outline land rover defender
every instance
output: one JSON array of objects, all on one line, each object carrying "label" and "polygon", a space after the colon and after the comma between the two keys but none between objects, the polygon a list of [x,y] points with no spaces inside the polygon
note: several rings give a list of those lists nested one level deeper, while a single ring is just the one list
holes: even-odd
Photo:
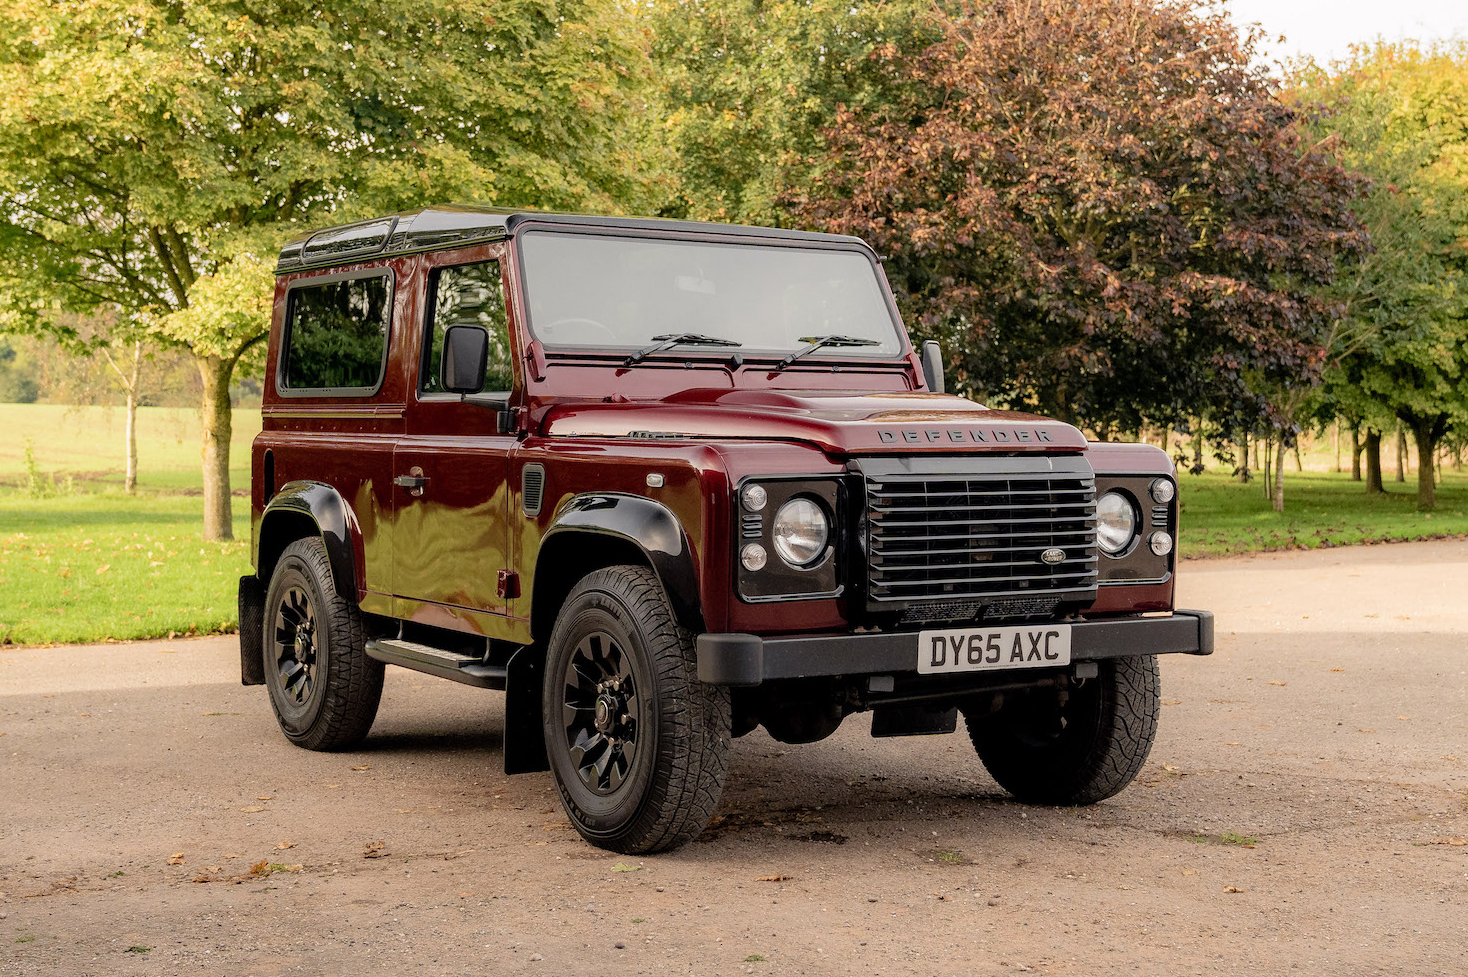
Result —
[{"label": "land rover defender", "polygon": [[279,254],[261,432],[252,453],[252,573],[239,582],[242,681],[265,686],[284,736],[308,750],[347,749],[369,734],[388,663],[505,694],[504,766],[509,773],[551,770],[570,821],[591,844],[626,853],[672,849],[701,833],[718,804],[733,739],[761,727],[782,743],[810,743],[832,734],[849,714],[870,710],[873,736],[955,733],[959,713],[980,760],[1000,785],[1026,803],[1084,805],[1115,795],[1142,769],[1160,711],[1157,654],[1212,652],[1212,616],[1173,608],[1178,506],[1174,465],[1151,445],[1090,443],[1075,426],[945,395],[940,350],[910,343],[876,254],[858,238],[766,228],[443,206],[318,231],[289,242]]}]

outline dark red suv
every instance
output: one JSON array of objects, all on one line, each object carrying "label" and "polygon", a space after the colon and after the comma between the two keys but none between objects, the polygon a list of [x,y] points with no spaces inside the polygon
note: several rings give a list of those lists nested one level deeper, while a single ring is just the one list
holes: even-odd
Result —
[{"label": "dark red suv", "polygon": [[1156,654],[1212,652],[1211,615],[1172,609],[1177,509],[1174,469],[1163,451],[1146,445],[1089,443],[1074,426],[945,396],[937,346],[911,346],[875,254],[857,238],[753,227],[437,207],[320,231],[292,241],[280,254],[261,433],[253,448],[253,574],[240,580],[242,680],[265,685],[285,736],[307,749],[347,748],[367,735],[380,700],[384,662],[506,693],[506,771],[553,771],[568,816],[592,844],[627,853],[670,849],[698,835],[718,805],[732,740],[761,726],[783,743],[809,743],[830,735],[849,713],[870,710],[873,736],[953,733],[960,712],[982,763],[1022,801],[1082,805],[1116,794],[1139,772],[1155,735],[1159,700]]}]

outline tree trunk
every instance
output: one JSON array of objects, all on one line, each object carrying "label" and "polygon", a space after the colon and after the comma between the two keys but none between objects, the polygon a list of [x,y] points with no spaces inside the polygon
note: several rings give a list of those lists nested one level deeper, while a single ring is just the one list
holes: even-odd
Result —
[{"label": "tree trunk", "polygon": [[1351,428],[1352,444],[1352,480],[1358,482],[1362,480],[1361,455],[1363,448],[1360,438],[1360,428],[1358,424],[1353,424]]},{"label": "tree trunk", "polygon": [[1251,479],[1250,460],[1250,452],[1249,435],[1245,432],[1239,444],[1239,453],[1240,459],[1239,468],[1235,476],[1237,480],[1243,483],[1247,483]]},{"label": "tree trunk", "polygon": [[1286,451],[1285,443],[1282,436],[1277,443],[1274,470],[1274,480],[1272,496],[1272,505],[1275,512],[1284,512],[1284,497],[1283,474]]},{"label": "tree trunk", "polygon": [[126,392],[126,416],[125,425],[126,459],[124,489],[126,493],[133,494],[136,490],[138,459],[136,424],[138,398],[135,388],[130,387]]},{"label": "tree trunk", "polygon": [[1407,437],[1403,426],[1399,420],[1397,427],[1396,436],[1396,475],[1395,480],[1402,483],[1406,481]]},{"label": "tree trunk", "polygon": [[1293,449],[1293,453],[1296,464],[1297,472],[1303,472],[1303,465],[1300,446],[1297,440]]},{"label": "tree trunk", "polygon": [[230,487],[229,452],[232,433],[232,419],[229,390],[234,360],[216,357],[202,356],[195,358],[203,385],[202,404],[202,458],[204,497],[204,539],[214,541],[233,540]]},{"label": "tree trunk", "polygon": [[1418,451],[1418,493],[1417,507],[1420,511],[1427,512],[1434,510],[1436,501],[1435,456],[1437,441],[1433,419],[1413,423],[1413,433]]},{"label": "tree trunk", "polygon": [[1366,483],[1365,487],[1368,494],[1381,494],[1384,490],[1382,478],[1381,457],[1381,432],[1374,429],[1368,429],[1365,444],[1366,468]]},{"label": "tree trunk", "polygon": [[[1264,441],[1262,465],[1264,477],[1263,489],[1266,501],[1271,501],[1273,496],[1273,454],[1274,440],[1267,437]],[[1256,450],[1259,443],[1256,438]]]},{"label": "tree trunk", "polygon": [[1333,471],[1337,473],[1343,471],[1342,462],[1342,451],[1341,426],[1338,418],[1334,424],[1333,438],[1335,453],[1335,463]]},{"label": "tree trunk", "polygon": [[1192,470],[1194,474],[1201,474],[1205,469],[1203,458],[1204,450],[1204,439],[1201,418],[1195,424],[1192,442],[1193,463]]}]

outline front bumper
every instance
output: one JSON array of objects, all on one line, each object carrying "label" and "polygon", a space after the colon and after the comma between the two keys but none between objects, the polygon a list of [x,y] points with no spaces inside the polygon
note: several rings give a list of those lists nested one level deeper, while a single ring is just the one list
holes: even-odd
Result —
[{"label": "front bumper", "polygon": [[[749,634],[700,634],[696,641],[699,680],[711,684],[750,687],[765,681],[825,676],[916,673],[918,658],[918,631],[809,637],[765,638]],[[1072,661],[1089,661],[1117,657],[1174,653],[1209,655],[1214,651],[1214,626],[1211,611],[1177,610],[1167,617],[1132,617],[1071,623]]]}]

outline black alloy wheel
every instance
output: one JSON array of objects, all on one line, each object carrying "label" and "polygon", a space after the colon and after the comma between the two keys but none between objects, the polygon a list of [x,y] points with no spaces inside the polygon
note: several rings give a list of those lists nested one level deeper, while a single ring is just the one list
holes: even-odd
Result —
[{"label": "black alloy wheel", "polygon": [[563,712],[566,742],[572,762],[583,784],[594,793],[601,795],[613,794],[626,781],[637,756],[639,726],[643,725],[636,682],[628,655],[611,634],[605,631],[595,631],[582,638],[568,658],[564,673],[565,694]]},{"label": "black alloy wheel", "polygon": [[645,853],[676,848],[699,834],[712,816],[722,789],[730,745],[730,690],[699,682],[692,634],[677,624],[658,577],[647,567],[619,566],[596,571],[584,577],[565,599],[548,642],[542,702],[544,742],[563,805],[577,832],[596,846],[623,853]]},{"label": "black alloy wheel", "polygon": [[296,719],[305,714],[314,703],[314,698],[324,687],[318,680],[320,672],[316,647],[316,617],[309,597],[302,587],[293,586],[286,590],[276,608],[273,632],[276,676],[281,688],[283,705]]},{"label": "black alloy wheel", "polygon": [[280,729],[293,744],[312,750],[340,750],[360,743],[370,729],[380,702],[384,665],[366,657],[362,617],[356,604],[343,597],[334,585],[329,558],[319,536],[294,541],[282,553],[273,570],[264,605],[265,634],[261,650],[267,689]]}]

